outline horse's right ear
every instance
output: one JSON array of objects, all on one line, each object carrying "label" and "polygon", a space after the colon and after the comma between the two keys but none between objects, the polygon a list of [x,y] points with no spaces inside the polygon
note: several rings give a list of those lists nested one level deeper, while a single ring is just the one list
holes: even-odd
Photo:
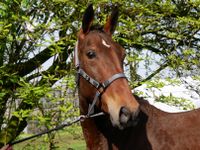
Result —
[{"label": "horse's right ear", "polygon": [[92,4],[90,4],[85,11],[82,22],[82,30],[83,34],[87,34],[89,32],[90,28],[91,25],[94,17],[94,12]]},{"label": "horse's right ear", "polygon": [[119,13],[118,5],[117,7],[116,5],[112,11],[112,14],[108,17],[105,25],[104,26],[104,30],[107,34],[111,36],[114,32],[117,24]]}]

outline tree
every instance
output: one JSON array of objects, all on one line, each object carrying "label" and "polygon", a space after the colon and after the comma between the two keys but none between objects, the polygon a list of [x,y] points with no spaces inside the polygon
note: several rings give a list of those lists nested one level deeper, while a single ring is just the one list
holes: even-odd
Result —
[{"label": "tree", "polygon": [[[200,3],[196,1],[189,1],[185,0],[181,1],[177,0],[171,1],[172,0],[162,1],[163,0],[155,1],[142,1],[138,1],[130,3],[127,3],[127,5],[122,5],[123,9],[122,8],[123,15],[121,18],[121,25],[118,29],[120,36],[119,41],[124,44],[127,43],[126,46],[134,57],[134,61],[149,60],[143,63],[145,68],[147,65],[147,78],[140,81],[145,81],[149,79],[159,72],[167,68],[171,69],[176,71],[177,75],[181,76],[190,75],[198,75],[199,71],[199,60],[200,54],[198,50],[200,45],[199,44],[200,33],[199,28],[200,27],[199,20]],[[158,69],[152,70],[148,69],[152,62],[156,65]],[[133,54],[136,53],[137,55]]]},{"label": "tree", "polygon": [[[1,42],[0,47],[0,64],[1,68],[0,81],[0,106],[1,104],[0,111],[1,111],[0,120],[1,129],[0,134],[0,147],[4,144],[15,139],[26,126],[27,122],[26,123],[27,114],[20,118],[16,114],[12,115],[12,113],[7,116],[8,106],[12,106],[15,105],[16,100],[20,98],[20,102],[13,111],[22,112],[29,111],[36,107],[40,98],[43,97],[48,90],[56,81],[70,73],[71,62],[66,64],[66,60],[69,59],[76,39],[76,35],[78,24],[77,20],[81,19],[80,12],[82,9],[81,2],[76,6],[77,1],[72,2],[66,1],[53,1],[19,0],[11,1],[13,0],[7,0],[0,3],[0,38]],[[42,70],[42,64],[50,59],[53,56],[53,62],[48,69]],[[27,94],[22,97],[19,91],[25,87],[27,88]],[[28,84],[32,81],[32,85]]]},{"label": "tree", "polygon": [[[74,74],[71,56],[76,39],[76,34],[80,26],[83,12],[89,1],[49,0],[4,0],[0,5],[0,102],[0,124],[1,128],[0,133],[0,147],[6,143],[15,139],[26,126],[28,113],[38,106],[39,99],[44,96],[52,85],[66,75],[70,76]],[[174,75],[183,76],[190,75],[195,76],[199,74],[199,61],[200,53],[198,50],[200,46],[200,25],[199,21],[200,13],[200,1],[176,0],[159,0],[155,1],[139,0],[134,1],[130,0],[124,0],[120,1],[114,0],[110,1],[100,0],[92,0],[96,9],[97,19],[97,23],[101,24],[105,20],[107,15],[115,4],[119,6],[120,12],[119,25],[114,37],[127,51],[127,68],[133,68],[130,72],[130,79],[132,87],[136,87],[158,75],[162,77],[171,76],[162,73],[166,70]],[[51,58],[54,59],[47,69],[43,69],[41,66]],[[141,63],[145,69],[145,76],[138,75]],[[22,113],[27,112],[23,117],[12,113],[16,111]],[[15,108],[8,114],[8,106]],[[22,89],[26,89],[27,93],[23,95]],[[18,98],[20,100],[19,104],[15,105]]]}]

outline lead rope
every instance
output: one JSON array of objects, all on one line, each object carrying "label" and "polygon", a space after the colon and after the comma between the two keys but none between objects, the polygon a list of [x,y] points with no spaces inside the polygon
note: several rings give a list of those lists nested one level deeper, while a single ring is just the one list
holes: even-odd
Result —
[{"label": "lead rope", "polygon": [[51,133],[51,132],[59,130],[72,125],[76,123],[84,121],[85,119],[92,118],[104,115],[104,113],[102,112],[98,113],[88,116],[89,115],[81,115],[77,117],[72,121],[58,126],[52,129],[41,132],[32,136],[31,136],[21,139],[11,142],[8,143],[9,146],[12,146],[19,143],[35,138],[39,136],[41,136],[45,134]]},{"label": "lead rope", "polygon": [[[92,114],[94,110],[94,107],[97,101],[101,95],[101,92],[97,91],[94,98],[93,102],[90,106],[86,115],[81,115],[76,118],[72,121],[65,124],[60,125],[52,129],[41,132],[32,136],[31,136],[21,139],[11,142],[9,142],[6,146],[8,145],[8,149],[9,147],[22,142],[35,138],[39,136],[41,136],[45,134],[51,133],[51,132],[59,130],[72,125],[78,122],[81,122],[85,120],[85,119],[92,118],[104,115],[103,111],[98,113]],[[99,85],[99,83],[91,78],[83,71],[83,73],[82,75],[81,72],[82,71],[79,67],[78,50],[78,43],[77,41],[75,48],[75,65],[78,71],[77,73],[76,80],[76,89],[78,86],[80,75],[80,74],[83,76],[87,76],[85,77],[86,79],[88,78],[92,84],[93,86],[98,87]]]},{"label": "lead rope", "polygon": [[[11,146],[15,144],[20,143],[24,141],[26,141],[45,134],[62,129],[65,127],[71,126],[72,125],[78,122],[83,121],[88,118],[92,118],[104,115],[104,113],[102,112],[98,112],[100,113],[93,114],[94,112],[94,107],[96,103],[99,99],[101,95],[110,84],[117,79],[121,78],[125,78],[127,77],[123,74],[125,73],[119,73],[115,74],[107,80],[105,82],[101,83],[100,83],[92,78],[83,70],[79,67],[78,50],[78,43],[77,41],[75,48],[75,64],[78,71],[77,72],[77,79],[76,83],[78,87],[78,85],[80,76],[81,76],[91,84],[97,89],[97,91],[95,95],[92,103],[89,107],[88,112],[86,115],[81,115],[76,118],[72,121],[65,124],[63,124],[52,129],[48,130],[42,132],[29,137],[18,140],[11,142],[8,143],[9,146]],[[101,89],[102,89],[102,91],[98,91]]]}]

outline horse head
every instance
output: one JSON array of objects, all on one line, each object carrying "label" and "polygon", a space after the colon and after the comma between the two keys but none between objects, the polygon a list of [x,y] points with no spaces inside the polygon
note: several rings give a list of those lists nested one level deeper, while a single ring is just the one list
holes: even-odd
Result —
[{"label": "horse head", "polygon": [[85,12],[82,22],[82,26],[78,34],[77,55],[75,59],[78,63],[79,67],[85,72],[85,77],[87,75],[99,83],[104,83],[110,79],[116,78],[105,88],[96,88],[87,81],[87,78],[80,77],[79,84],[79,95],[81,98],[81,100],[87,101],[87,104],[92,103],[96,91],[99,91],[101,95],[99,99],[100,99],[95,105],[102,111],[108,114],[113,125],[122,128],[126,127],[128,123],[135,121],[139,111],[139,104],[133,96],[129,87],[127,79],[122,76],[120,77],[115,77],[120,75],[124,72],[123,67],[123,63],[125,55],[125,50],[117,43],[112,39],[112,35],[115,29],[117,23],[118,15],[118,10],[116,7],[112,12],[105,24],[101,29],[93,27],[92,24],[94,17],[94,11],[92,5],[89,5]]}]

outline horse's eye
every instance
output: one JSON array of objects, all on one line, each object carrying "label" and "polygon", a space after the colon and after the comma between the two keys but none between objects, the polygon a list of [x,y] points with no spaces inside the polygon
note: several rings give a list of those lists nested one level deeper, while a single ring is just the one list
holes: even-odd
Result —
[{"label": "horse's eye", "polygon": [[90,59],[91,59],[95,57],[96,57],[96,55],[95,51],[91,50],[90,49],[87,53],[87,57]]}]

